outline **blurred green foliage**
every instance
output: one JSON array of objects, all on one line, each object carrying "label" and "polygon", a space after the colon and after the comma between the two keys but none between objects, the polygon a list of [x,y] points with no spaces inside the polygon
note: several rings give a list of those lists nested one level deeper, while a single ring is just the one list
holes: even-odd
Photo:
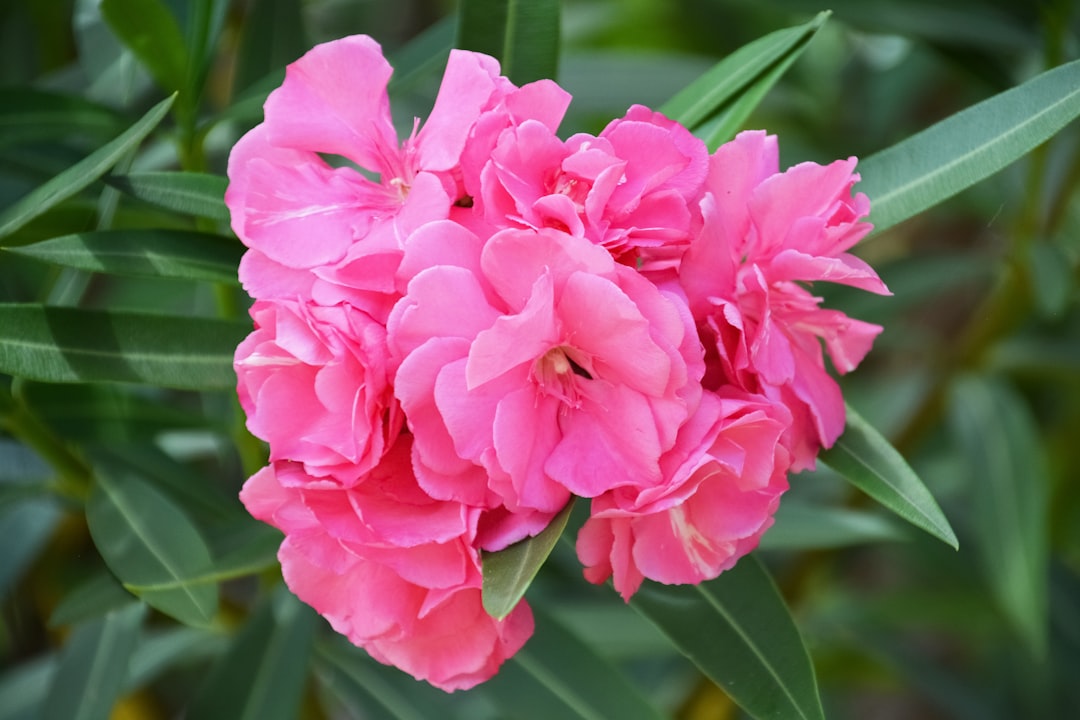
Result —
[{"label": "blurred green foliage", "polygon": [[[1080,131],[1074,122],[1021,161],[914,218],[871,236],[859,249],[895,293],[890,299],[815,287],[851,315],[886,327],[868,361],[844,383],[848,403],[888,437],[933,492],[960,539],[958,551],[897,521],[826,468],[793,478],[788,499],[760,554],[792,611],[815,666],[826,718],[967,718],[1070,717],[1080,706],[1080,344]],[[584,584],[571,547],[559,545],[529,592],[549,636],[487,686],[449,697],[365,658],[283,590],[275,564],[276,533],[247,517],[235,496],[245,477],[264,463],[264,449],[246,434],[227,379],[176,380],[177,367],[128,368],[120,340],[115,363],[66,386],[24,371],[0,377],[0,719],[217,717],[553,717],[574,693],[543,686],[529,666],[558,670],[568,645],[596,669],[590,710],[602,717],[632,687],[664,716],[735,719],[742,712],[654,626],[603,588]],[[426,114],[455,32],[455,4],[430,0],[387,3],[374,0],[8,0],[0,5],[0,211],[13,229],[0,254],[0,338],[25,339],[23,305],[33,303],[101,311],[68,321],[70,309],[48,311],[73,340],[143,325],[147,311],[173,318],[155,331],[190,338],[182,322],[200,318],[215,331],[174,354],[178,361],[229,355],[246,328],[245,297],[232,281],[214,282],[241,250],[220,213],[220,179],[232,142],[261,119],[261,103],[289,63],[314,43],[362,31],[380,40],[397,69],[392,89],[397,122]],[[872,155],[961,110],[1080,56],[1080,5],[1064,0],[1018,3],[1002,0],[835,0],[832,16],[744,124],[779,134],[783,164]],[[557,78],[575,97],[563,132],[596,131],[634,102],[658,107],[732,51],[770,32],[807,22],[823,7],[809,0],[565,0]],[[144,524],[189,538],[200,549],[178,560],[198,591],[146,586],[133,569],[170,558],[131,559],[123,533]],[[175,90],[168,120],[150,123],[146,142],[117,145],[109,181],[66,177],[47,212],[18,215],[25,197],[129,129]],[[88,251],[125,234],[209,243],[196,269],[175,251],[171,270],[146,277],[147,260]],[[49,252],[79,259],[62,267],[41,262]]]}]

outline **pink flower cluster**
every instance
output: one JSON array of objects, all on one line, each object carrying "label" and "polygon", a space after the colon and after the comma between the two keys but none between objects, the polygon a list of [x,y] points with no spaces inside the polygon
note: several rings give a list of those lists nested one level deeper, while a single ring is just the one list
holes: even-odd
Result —
[{"label": "pink flower cluster", "polygon": [[250,513],[286,533],[279,556],[288,587],[372,656],[449,691],[488,679],[532,634],[532,615],[523,601],[503,620],[488,616],[481,603],[481,551],[495,551],[541,531],[573,495],[591,499],[591,514],[577,537],[577,550],[590,582],[612,581],[627,600],[646,577],[665,583],[695,583],[715,577],[752,549],[770,525],[789,471],[812,467],[818,450],[836,440],[846,422],[839,387],[825,370],[824,351],[840,373],[856,367],[881,329],[823,308],[806,284],[823,279],[886,294],[875,271],[846,251],[868,232],[866,196],[852,195],[854,159],[779,171],[775,137],[745,132],[713,154],[684,127],[640,106],[595,135],[555,135],[570,96],[550,80],[515,87],[487,55],[454,51],[429,120],[398,141],[385,88],[392,71],[374,40],[359,35],[318,46],[288,68],[285,82],[267,99],[264,122],[239,140],[230,157],[227,199],[235,232],[248,247],[239,278],[253,299],[254,331],[235,352],[239,396],[251,431],[270,445],[270,464],[247,481],[241,496]]}]

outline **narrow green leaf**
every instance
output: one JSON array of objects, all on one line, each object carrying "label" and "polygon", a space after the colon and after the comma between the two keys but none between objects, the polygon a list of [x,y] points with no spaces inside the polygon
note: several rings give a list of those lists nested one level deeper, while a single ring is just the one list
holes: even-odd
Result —
[{"label": "narrow green leaf", "polygon": [[832,448],[821,452],[819,460],[887,508],[912,524],[928,532],[954,548],[959,548],[956,536],[933,496],[903,458],[876,429],[871,426],[852,408],[848,405],[845,431]]},{"label": "narrow green leaf", "polygon": [[309,46],[304,34],[304,26],[300,0],[261,0],[248,6],[242,29],[233,86],[237,92],[246,91],[271,72],[279,71],[302,55]]},{"label": "narrow green leaf", "polygon": [[0,565],[0,599],[6,598],[8,591],[30,565],[35,561],[51,535],[62,514],[52,497],[30,497],[18,502],[14,502],[9,505],[0,506],[0,537],[5,538]]},{"label": "narrow green leaf", "polygon": [[1048,139],[1080,114],[1080,64],[1078,60],[1047,71],[1020,85],[961,111],[923,131],[861,161],[859,170],[863,179],[857,188],[871,199],[871,219],[878,233],[944,200],[993,174],[1024,155]]},{"label": "narrow green leaf", "polygon": [[189,61],[183,33],[167,5],[159,0],[100,0],[101,13],[113,31],[138,59],[162,89],[169,91],[186,90],[186,74]]},{"label": "narrow green leaf", "polygon": [[[211,419],[195,410],[179,406],[168,391],[131,392],[132,388],[125,385],[88,383],[79,385],[27,382],[20,384],[20,395],[27,406],[47,425],[66,440],[77,443],[99,443],[105,446],[119,444],[127,450],[135,445],[140,451],[150,452],[161,433],[171,430],[205,427]],[[155,457],[155,463],[160,466],[160,457]]]},{"label": "narrow green leaf", "polygon": [[[769,79],[778,64],[783,64],[787,58],[797,57],[820,28],[824,25],[830,13],[824,10],[808,23],[768,34],[734,51],[659,108],[662,113],[693,130],[738,98],[739,94],[749,89],[753,93],[759,88],[758,83],[763,83],[762,96],[771,84]],[[731,114],[733,119],[740,113],[750,111],[745,106],[741,106]]]},{"label": "narrow green leaf", "polygon": [[244,250],[238,243],[217,235],[192,231],[155,228],[142,230],[116,230],[81,233],[59,237],[28,245],[3,249],[9,252],[62,266],[91,271],[122,275],[165,277],[232,284],[237,284],[237,267]]},{"label": "narrow green leaf", "polygon": [[279,591],[253,615],[226,652],[213,667],[189,708],[188,717],[210,720],[292,720],[299,716],[299,706],[307,674],[301,670],[307,667],[318,616],[308,607],[303,604],[279,585]]},{"label": "narrow green leaf", "polygon": [[506,715],[525,720],[546,720],[550,718],[590,720],[606,720],[613,717],[622,720],[660,720],[663,716],[631,681],[596,650],[539,608],[533,607],[537,629],[526,645],[501,668],[498,674],[484,685],[484,691],[496,700]]},{"label": "narrow green leaf", "polygon": [[725,103],[719,111],[702,126],[695,131],[704,141],[710,151],[714,151],[722,145],[730,140],[742,129],[747,119],[777,82],[790,68],[808,46],[814,34],[810,34],[802,43],[795,46],[786,54],[731,100]]},{"label": "narrow green leaf", "polygon": [[78,627],[66,644],[41,711],[40,720],[107,720],[111,715],[112,708],[121,691],[145,612],[145,606],[140,603],[132,603],[124,608],[110,612],[103,618]]},{"label": "narrow green leaf", "polygon": [[556,79],[560,47],[560,22],[561,0],[511,0],[508,13],[502,69],[504,74],[518,85],[545,78]]},{"label": "narrow green leaf", "polygon": [[401,671],[377,662],[359,648],[351,644],[342,636],[335,635],[316,643],[316,673],[322,683],[338,700],[352,711],[352,716],[375,720],[424,720],[453,717],[451,696],[425,683],[420,683]]},{"label": "narrow green leaf", "polygon": [[64,596],[53,611],[47,624],[51,629],[95,619],[132,602],[132,594],[125,590],[111,573],[101,566],[98,572],[85,581],[76,586]]},{"label": "narrow green leaf", "polygon": [[224,24],[226,15],[231,4],[230,0],[194,0],[188,3],[188,15],[186,45],[188,60],[184,87],[193,99],[192,105],[197,105],[198,98],[202,95],[204,83],[218,47],[217,42]]},{"label": "narrow green leaf", "polygon": [[974,509],[978,548],[990,585],[1001,608],[1036,658],[1045,658],[1047,635],[1049,563],[1049,478],[1036,424],[1024,401],[1008,386],[998,381],[966,376],[952,387],[949,413],[955,436],[966,458],[969,471],[969,493]]},{"label": "narrow green leaf", "polygon": [[96,480],[87,504],[87,520],[92,537],[107,565],[129,591],[135,592],[149,604],[184,623],[195,626],[207,626],[217,611],[218,595],[216,586],[181,584],[177,587],[136,591],[134,586],[151,586],[198,575],[211,565],[209,550],[198,530],[181,510],[166,497],[124,468],[101,466],[96,473]]},{"label": "narrow green leaf", "polygon": [[482,588],[483,606],[488,613],[499,620],[509,614],[522,598],[530,584],[558,541],[567,524],[573,504],[572,499],[552,520],[546,528],[537,535],[515,543],[500,551],[483,553],[482,558],[483,583]]},{"label": "narrow green leaf", "polygon": [[141,142],[161,121],[173,103],[175,95],[162,101],[149,110],[143,117],[122,134],[31,192],[0,213],[0,240],[10,235],[31,221],[80,191],[102,176],[127,153]]},{"label": "narrow green leaf", "polygon": [[795,718],[824,720],[813,667],[795,623],[767,571],[754,556],[744,558],[716,579],[699,585],[665,586],[647,582],[632,599],[631,605],[658,626],[688,658],[753,718]]},{"label": "narrow green leaf", "polygon": [[226,178],[206,173],[160,171],[156,172],[142,172],[105,177],[105,182],[123,192],[162,208],[184,214],[219,220],[229,220],[229,212],[224,203],[224,194],[228,183]]},{"label": "narrow green leaf", "polygon": [[463,0],[460,4],[456,47],[492,55],[500,60],[503,74],[519,85],[543,78],[556,77],[560,40],[560,2],[556,0]]},{"label": "narrow green leaf", "polygon": [[236,544],[235,538],[230,538],[230,550],[214,553],[215,561],[203,572],[174,579],[165,580],[151,584],[129,584],[127,589],[137,594],[148,592],[161,592],[202,585],[215,585],[221,582],[251,575],[273,567],[277,565],[277,553],[283,538],[282,534],[276,529],[249,518],[250,522],[243,524],[248,531],[243,535],[247,542],[243,544]]},{"label": "narrow green leaf", "polygon": [[775,525],[765,533],[759,545],[760,550],[799,550],[834,548],[875,542],[907,540],[908,536],[897,524],[882,516],[866,512],[810,504],[786,498],[775,513]]},{"label": "narrow green leaf", "polygon": [[502,59],[505,46],[506,30],[511,0],[461,0],[458,5],[458,15],[456,47],[467,50],[483,53]]},{"label": "narrow green leaf", "polygon": [[184,389],[231,389],[235,384],[232,361],[236,345],[251,328],[246,324],[214,319],[86,310],[25,304],[0,304],[0,372],[20,377],[51,382],[88,382],[101,381],[134,382]]},{"label": "narrow green leaf", "polygon": [[47,139],[59,139],[84,135],[94,139],[112,137],[122,130],[125,124],[121,115],[111,109],[76,96],[54,93],[27,87],[0,88],[0,147]]},{"label": "narrow green leaf", "polygon": [[50,683],[55,673],[59,662],[55,654],[47,654],[19,664],[6,666],[0,676],[0,720],[40,720],[42,704],[48,692]]},{"label": "narrow green leaf", "polygon": [[394,51],[388,58],[394,71],[388,84],[387,90],[393,102],[395,94],[410,87],[419,79],[445,66],[448,55],[454,44],[457,27],[454,16],[450,15],[435,23],[411,40],[404,46]]}]

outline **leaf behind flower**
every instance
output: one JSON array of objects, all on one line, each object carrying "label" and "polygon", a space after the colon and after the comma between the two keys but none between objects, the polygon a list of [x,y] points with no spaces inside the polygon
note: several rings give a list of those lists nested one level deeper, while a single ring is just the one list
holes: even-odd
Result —
[{"label": "leaf behind flower", "polygon": [[696,585],[674,585],[644,584],[631,601],[631,606],[657,625],[691,661],[730,696],[741,708],[754,718],[801,718],[807,720],[823,720],[824,716],[813,667],[799,632],[786,605],[765,568],[754,556],[748,556],[713,580]]},{"label": "leaf behind flower", "polygon": [[482,590],[483,605],[487,613],[500,620],[510,613],[521,599],[542,565],[546,560],[565,529],[574,503],[572,498],[541,533],[515,543],[500,551],[482,554],[483,585]]}]

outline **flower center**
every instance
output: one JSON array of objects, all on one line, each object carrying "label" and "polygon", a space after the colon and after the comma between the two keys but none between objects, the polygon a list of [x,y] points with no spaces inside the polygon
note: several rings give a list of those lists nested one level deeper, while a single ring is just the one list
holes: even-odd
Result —
[{"label": "flower center", "polygon": [[593,380],[592,374],[578,362],[573,359],[571,349],[563,346],[555,346],[537,360],[534,369],[534,378],[543,392],[548,395],[554,397],[575,408],[580,406],[580,391],[578,385],[582,380],[578,379]]}]

